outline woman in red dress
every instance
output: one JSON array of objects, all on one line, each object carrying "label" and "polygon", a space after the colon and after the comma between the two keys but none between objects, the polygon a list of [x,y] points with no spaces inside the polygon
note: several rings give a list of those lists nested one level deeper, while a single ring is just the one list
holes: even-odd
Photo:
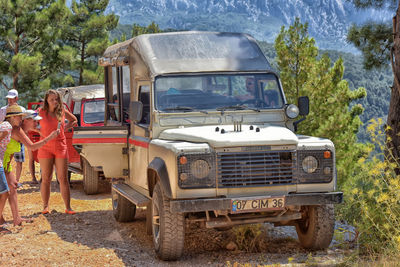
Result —
[{"label": "woman in red dress", "polygon": [[[43,214],[49,213],[50,186],[53,172],[53,166],[55,166],[60,186],[61,193],[65,206],[65,213],[70,214],[75,214],[70,205],[70,189],[67,177],[68,159],[68,152],[66,138],[64,132],[76,125],[77,121],[76,117],[64,108],[60,94],[56,91],[51,89],[46,92],[43,107],[39,110],[39,114],[42,118],[40,125],[41,136],[48,136],[53,131],[60,128],[60,133],[58,137],[50,141],[39,150],[38,157],[42,174],[41,193],[43,204]],[[68,123],[64,122],[68,119]]]}]

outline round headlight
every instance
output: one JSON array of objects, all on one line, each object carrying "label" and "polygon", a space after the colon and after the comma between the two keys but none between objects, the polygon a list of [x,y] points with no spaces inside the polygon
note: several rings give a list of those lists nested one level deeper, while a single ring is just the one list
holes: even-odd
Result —
[{"label": "round headlight", "polygon": [[193,176],[199,179],[200,179],[204,178],[208,176],[210,171],[210,167],[207,161],[203,160],[197,160],[193,162],[192,162],[190,167],[191,173]]},{"label": "round headlight", "polygon": [[286,111],[286,115],[291,119],[292,119],[296,118],[299,114],[299,109],[296,105],[292,104],[291,103],[288,107],[287,105]]},{"label": "round headlight", "polygon": [[305,173],[311,173],[315,172],[318,167],[318,163],[317,159],[313,156],[308,156],[304,158],[302,162],[302,167]]}]

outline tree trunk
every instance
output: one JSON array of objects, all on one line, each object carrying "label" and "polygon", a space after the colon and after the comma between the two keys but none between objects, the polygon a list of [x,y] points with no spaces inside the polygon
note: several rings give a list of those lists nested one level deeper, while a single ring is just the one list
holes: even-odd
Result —
[{"label": "tree trunk", "polygon": [[85,59],[85,42],[82,41],[81,46],[80,64],[80,70],[79,81],[79,85],[83,85],[83,75]]},{"label": "tree trunk", "polygon": [[[391,95],[389,110],[387,120],[387,126],[388,126],[386,134],[387,140],[387,146],[388,150],[386,152],[387,159],[390,161],[399,160],[400,156],[400,89],[400,1],[395,16],[393,19],[393,45],[391,53],[392,64],[394,79]],[[400,174],[400,168],[397,168],[395,173]]]}]

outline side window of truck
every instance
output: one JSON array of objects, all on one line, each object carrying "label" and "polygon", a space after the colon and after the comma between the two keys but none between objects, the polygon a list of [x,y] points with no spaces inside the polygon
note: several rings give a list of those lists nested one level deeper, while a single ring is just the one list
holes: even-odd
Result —
[{"label": "side window of truck", "polygon": [[143,85],[139,87],[138,101],[142,102],[143,106],[142,118],[140,122],[138,123],[147,126],[150,124],[150,87],[147,85]]},{"label": "side window of truck", "polygon": [[113,87],[111,88],[107,88],[108,93],[107,102],[107,120],[115,123],[116,122],[120,122],[119,102],[118,87],[118,81],[119,71],[118,67],[114,66],[112,66],[111,71],[111,81],[108,81],[108,87]]},{"label": "side window of truck", "polygon": [[129,123],[129,113],[130,93],[130,70],[129,65],[125,65],[125,66],[120,67],[120,77],[119,75],[120,81],[120,85],[122,89],[122,107],[123,121],[124,125]]},{"label": "side window of truck", "polygon": [[78,101],[74,103],[73,112],[72,112],[76,117],[78,121],[77,120],[78,126],[81,126],[81,103],[82,102]]},{"label": "side window of truck", "polygon": [[108,124],[129,124],[129,116],[130,90],[130,72],[129,65],[122,66],[111,66],[111,76],[109,71],[107,71],[106,79],[107,79],[106,83],[108,87],[107,90],[107,118]]}]

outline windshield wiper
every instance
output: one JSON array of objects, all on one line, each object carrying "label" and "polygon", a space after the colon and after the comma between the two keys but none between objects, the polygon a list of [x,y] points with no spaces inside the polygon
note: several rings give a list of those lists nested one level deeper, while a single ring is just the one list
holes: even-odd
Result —
[{"label": "windshield wiper", "polygon": [[230,105],[228,106],[220,107],[215,110],[219,111],[223,112],[222,113],[227,110],[244,110],[248,109],[253,111],[260,112],[260,109],[256,108],[252,108],[244,105]]},{"label": "windshield wiper", "polygon": [[204,110],[195,110],[194,108],[183,106],[179,106],[175,107],[167,108],[163,109],[163,111],[168,111],[175,110],[187,112],[196,111],[198,111],[205,114],[208,114],[208,112]]},{"label": "windshield wiper", "polygon": [[215,110],[219,111],[223,111],[221,112],[228,110],[243,110],[247,107],[246,106],[240,105],[229,105],[227,106],[219,107]]},{"label": "windshield wiper", "polygon": [[176,110],[179,111],[183,111],[187,112],[194,111],[194,109],[190,107],[182,106],[175,106],[177,107],[164,108],[163,111],[172,111]]},{"label": "windshield wiper", "polygon": [[260,109],[258,108],[254,108],[246,106],[245,109],[248,109],[253,111],[260,112]]}]

